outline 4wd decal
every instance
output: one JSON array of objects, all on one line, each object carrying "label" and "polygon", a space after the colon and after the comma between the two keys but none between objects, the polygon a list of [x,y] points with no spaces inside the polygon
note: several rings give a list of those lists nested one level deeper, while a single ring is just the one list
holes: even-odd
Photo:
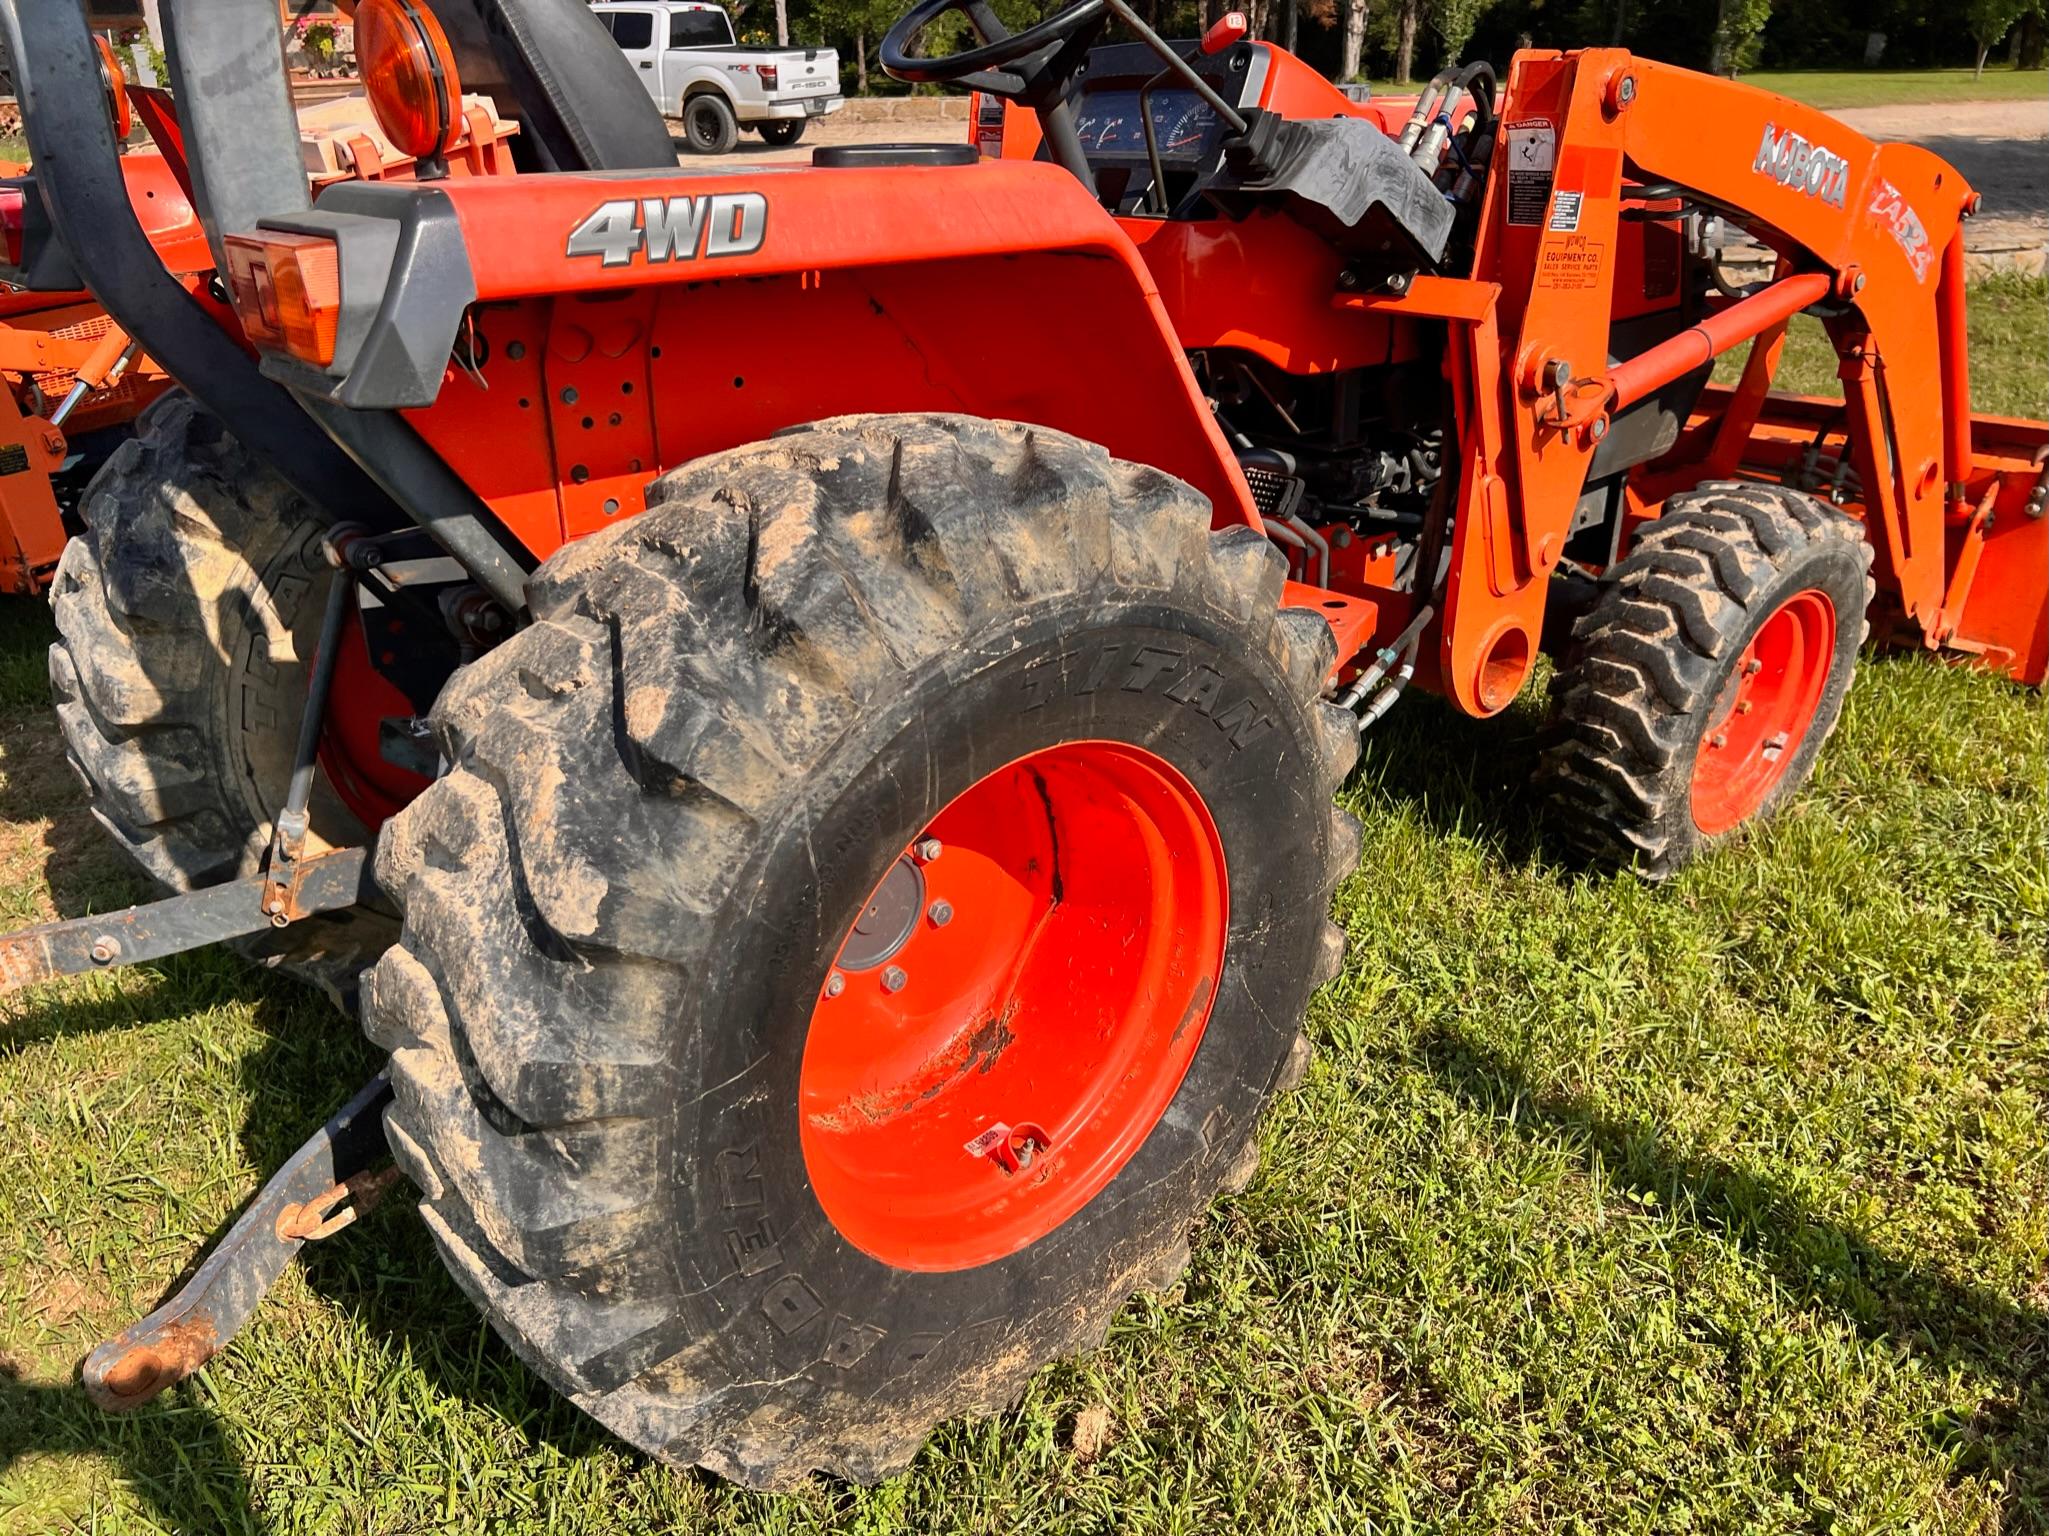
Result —
[{"label": "4wd decal", "polygon": [[1868,210],[1873,219],[1889,232],[1902,249],[1918,281],[1925,281],[1934,253],[1924,226],[1913,208],[1890,181],[1880,178],[1874,187]]},{"label": "4wd decal", "polygon": [[606,201],[580,222],[568,237],[566,254],[571,257],[598,257],[605,268],[629,265],[637,251],[644,249],[649,262],[744,255],[760,249],[765,237],[768,205],[763,195],[752,191],[723,193]]},{"label": "4wd decal", "polygon": [[1793,191],[1802,192],[1831,206],[1842,207],[1846,201],[1849,164],[1845,158],[1810,142],[1790,129],[1782,130],[1767,122],[1753,165],[1753,171],[1768,176]]}]

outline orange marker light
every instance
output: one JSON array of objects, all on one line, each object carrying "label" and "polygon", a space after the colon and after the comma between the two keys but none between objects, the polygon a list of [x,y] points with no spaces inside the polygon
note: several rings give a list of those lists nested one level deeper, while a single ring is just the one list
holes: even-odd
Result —
[{"label": "orange marker light", "polygon": [[103,86],[107,94],[110,118],[117,143],[125,141],[132,129],[133,123],[132,111],[124,74],[117,61],[110,43],[103,37],[95,36],[94,41],[99,58]]},{"label": "orange marker light", "polygon": [[252,235],[229,235],[225,240],[231,296],[247,336],[261,349],[280,350],[319,368],[333,362],[340,305],[337,247],[331,239],[312,235],[266,232]]},{"label": "orange marker light", "polygon": [[437,160],[455,139],[460,123],[461,88],[452,50],[438,21],[423,0],[363,0],[356,10],[355,37],[358,62],[366,92],[379,125],[398,149],[420,161]]}]

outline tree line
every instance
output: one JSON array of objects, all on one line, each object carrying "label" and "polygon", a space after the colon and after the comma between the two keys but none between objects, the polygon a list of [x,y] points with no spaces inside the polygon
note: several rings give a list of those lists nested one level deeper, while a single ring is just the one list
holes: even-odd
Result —
[{"label": "tree line", "polygon": [[[1920,0],[1623,0],[1134,0],[1134,8],[1167,37],[1191,37],[1228,8],[1245,10],[1252,35],[1288,46],[1334,79],[1414,81],[1449,63],[1481,56],[1503,61],[1518,47],[1621,46],[1665,61],[1726,74],[1754,68],[1892,68],[2003,64],[2037,70],[2044,63],[2046,0],[1968,0],[1943,7]],[[836,47],[850,91],[903,91],[875,66],[876,45],[910,0],[726,0],[744,40]],[[1067,0],[992,0],[999,16],[1012,28],[1028,25],[1061,8]]]}]

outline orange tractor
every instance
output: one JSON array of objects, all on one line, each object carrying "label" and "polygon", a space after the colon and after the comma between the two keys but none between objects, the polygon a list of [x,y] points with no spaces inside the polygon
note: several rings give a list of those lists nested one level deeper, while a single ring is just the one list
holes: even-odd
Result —
[{"label": "orange tractor", "polygon": [[[1359,859],[1358,827],[1331,804],[1369,726],[1412,686],[1479,717],[1503,711],[1551,651],[1553,723],[1542,766],[1557,835],[1595,860],[1661,877],[1796,795],[1842,706],[1868,633],[2039,684],[2045,673],[2045,425],[1969,413],[1961,228],[1976,194],[1933,154],[1866,140],[1809,108],[1607,49],[1448,71],[1412,102],[1355,102],[1231,17],[1196,44],[1161,40],[1123,0],[1082,0],[1011,36],[979,0],[920,0],[883,44],[891,74],[978,93],[973,144],[821,147],[811,168],[676,165],[664,124],[578,0],[363,0],[356,33],[373,104],[420,179],[306,189],[265,0],[166,3],[173,104],[222,305],[174,281],[132,218],[75,11],[0,0],[49,232],[97,298],[180,383],[95,481],[53,587],[57,709],[100,820],[173,894],[0,941],[0,969],[17,984],[233,938],[352,997],[391,1064],[304,1146],[166,1305],[86,1361],[86,1388],[114,1408],[161,1391],[228,1339],[296,1249],[337,1229],[402,1171],[452,1273],[531,1368],[634,1445],[754,1485],[888,1474],[947,1416],[1001,1407],[1043,1362],[1094,1344],[1132,1291],[1171,1282],[1207,1203],[1251,1177],[1261,1109],[1304,1070],[1303,1007],[1342,961],[1329,899]],[[519,128],[516,176],[441,177],[462,77],[482,78]],[[1771,392],[1788,322],[1818,316],[1842,361],[1839,401]],[[1719,254],[1733,228],[1778,252],[1769,281],[1731,282]],[[925,34],[958,7],[977,35],[965,53],[928,57]],[[1711,384],[1713,359],[1748,343],[1740,383]]]}]

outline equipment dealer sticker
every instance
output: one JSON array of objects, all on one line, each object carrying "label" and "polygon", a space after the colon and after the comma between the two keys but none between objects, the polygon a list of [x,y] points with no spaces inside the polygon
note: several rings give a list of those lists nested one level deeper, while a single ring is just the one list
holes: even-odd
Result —
[{"label": "equipment dealer sticker", "polygon": [[1548,226],[1550,232],[1576,232],[1579,227],[1583,193],[1576,191],[1560,191],[1556,196]]},{"label": "equipment dealer sticker", "polygon": [[1591,291],[1600,288],[1605,260],[1605,246],[1577,234],[1561,241],[1547,241],[1541,250],[1534,282],[1536,287],[1556,291]]},{"label": "equipment dealer sticker", "polygon": [[1541,223],[1550,192],[1556,156],[1556,129],[1551,120],[1540,118],[1509,123],[1505,129],[1508,173],[1508,217],[1510,224],[1535,225]]}]

